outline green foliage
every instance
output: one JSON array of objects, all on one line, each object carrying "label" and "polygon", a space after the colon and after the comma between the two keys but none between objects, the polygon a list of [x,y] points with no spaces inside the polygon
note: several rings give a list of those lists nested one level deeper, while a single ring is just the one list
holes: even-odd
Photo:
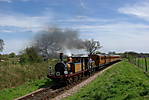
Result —
[{"label": "green foliage", "polygon": [[85,87],[81,89],[81,91],[77,93],[73,96],[66,98],[66,100],[149,100],[149,77],[145,74],[137,67],[125,61],[122,62],[113,66],[114,67],[110,69],[105,72],[94,81]]},{"label": "green foliage", "polygon": [[17,55],[16,54],[12,52],[12,53],[9,54],[9,58],[13,58]]},{"label": "green foliage", "polygon": [[1,62],[0,65],[0,90],[6,88],[15,87],[25,83],[26,82],[34,80],[40,79],[47,76],[48,70],[48,66],[51,65],[49,66],[54,66],[56,64],[57,60],[56,59],[52,59],[46,62],[36,63],[28,64],[24,64],[22,65],[18,63],[16,64],[11,63],[10,61],[8,62]]},{"label": "green foliage", "polygon": [[95,54],[101,54],[101,52],[100,51],[96,51]]},{"label": "green foliage", "polygon": [[28,55],[24,53],[25,54],[20,55],[20,61],[18,61],[22,64],[28,64],[26,63],[30,62],[29,57]]},{"label": "green foliage", "polygon": [[108,54],[116,55],[116,52],[115,51],[112,51],[108,52]]},{"label": "green foliage", "polygon": [[20,54],[20,63],[22,64],[31,63],[35,63],[43,61],[42,57],[38,55],[38,54],[36,50],[34,47],[29,47],[31,48],[27,48],[24,50],[24,54],[23,52],[21,56]]}]

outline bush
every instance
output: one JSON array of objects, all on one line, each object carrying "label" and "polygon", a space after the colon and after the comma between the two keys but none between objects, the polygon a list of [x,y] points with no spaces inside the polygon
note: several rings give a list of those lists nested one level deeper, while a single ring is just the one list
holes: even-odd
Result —
[{"label": "bush", "polygon": [[9,54],[9,58],[13,58],[17,55],[16,54],[12,52],[12,53]]},{"label": "bush", "polygon": [[38,54],[35,48],[33,47],[29,47],[31,48],[27,48],[23,51],[25,52],[21,54],[20,57],[20,62],[21,64],[30,63],[36,63],[44,61],[42,60],[44,59],[40,56]]},{"label": "bush", "polygon": [[6,62],[4,62],[0,63],[0,90],[6,88],[15,87],[25,83],[26,82],[40,79],[46,77],[48,72],[48,66],[51,65],[49,66],[54,66],[57,62],[59,60],[55,59],[51,59],[46,62],[37,63],[25,64],[14,64]]}]

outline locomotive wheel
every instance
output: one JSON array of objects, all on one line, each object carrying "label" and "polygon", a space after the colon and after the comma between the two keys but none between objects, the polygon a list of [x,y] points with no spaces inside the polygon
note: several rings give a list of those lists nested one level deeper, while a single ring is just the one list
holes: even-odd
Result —
[{"label": "locomotive wheel", "polygon": [[77,76],[73,77],[73,83],[74,85],[76,81],[77,83],[77,77],[75,77]]},{"label": "locomotive wheel", "polygon": [[66,85],[69,85],[70,84],[70,80],[68,78],[66,81]]},{"label": "locomotive wheel", "polygon": [[70,84],[73,84],[74,80],[73,78],[70,78]]},{"label": "locomotive wheel", "polygon": [[83,72],[81,75],[81,81],[82,79],[83,78],[85,73]]},{"label": "locomotive wheel", "polygon": [[81,80],[81,75],[78,75],[77,79],[78,81]]},{"label": "locomotive wheel", "polygon": [[91,69],[88,74],[90,78],[92,72]]}]

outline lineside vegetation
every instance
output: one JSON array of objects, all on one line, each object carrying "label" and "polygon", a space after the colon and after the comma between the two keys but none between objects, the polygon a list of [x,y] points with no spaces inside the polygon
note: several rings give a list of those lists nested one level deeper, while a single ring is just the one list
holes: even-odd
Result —
[{"label": "lineside vegetation", "polygon": [[17,58],[12,58],[10,59],[0,63],[0,90],[2,90],[6,88],[14,88],[25,83],[26,82],[28,82],[36,80],[41,79],[47,76],[48,70],[48,65],[54,66],[54,65],[57,61],[57,59],[51,59],[45,62],[37,63],[31,63],[21,64],[16,62],[15,59]]}]

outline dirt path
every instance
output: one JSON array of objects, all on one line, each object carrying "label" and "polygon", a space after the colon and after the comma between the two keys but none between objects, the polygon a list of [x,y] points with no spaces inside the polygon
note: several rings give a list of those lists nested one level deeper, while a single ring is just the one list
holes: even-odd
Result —
[{"label": "dirt path", "polygon": [[[97,77],[107,70],[110,69],[113,65],[110,66],[106,68],[105,69],[93,75],[93,76],[90,77],[87,80],[85,80],[84,81],[76,85],[76,86],[74,86],[74,87],[68,90],[67,90],[63,93],[61,95],[58,95],[58,96],[50,100],[60,100],[67,97],[73,95],[74,93],[78,92],[80,89],[88,84],[97,78]],[[116,63],[117,64],[117,63]],[[115,64],[114,65],[115,65]]]}]

